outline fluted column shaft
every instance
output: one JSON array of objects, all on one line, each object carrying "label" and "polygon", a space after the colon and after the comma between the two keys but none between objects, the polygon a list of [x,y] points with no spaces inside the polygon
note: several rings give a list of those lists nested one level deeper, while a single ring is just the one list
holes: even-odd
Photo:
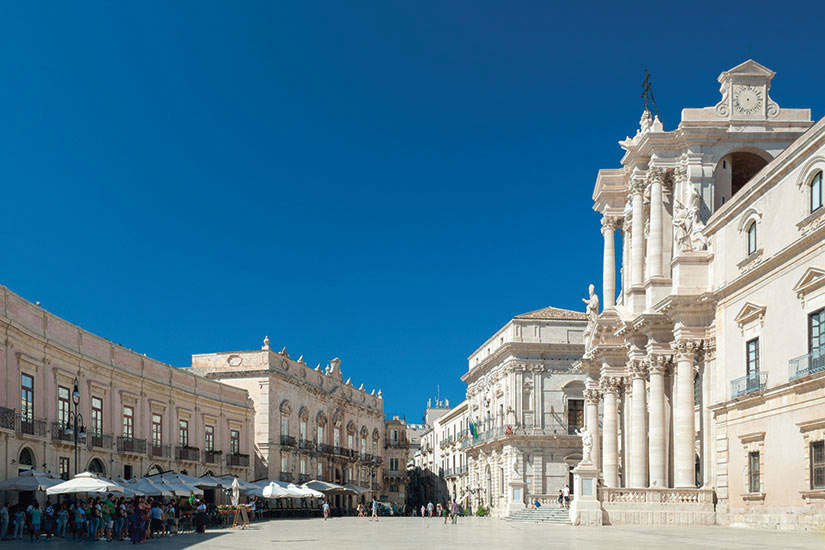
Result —
[{"label": "fluted column shaft", "polygon": [[600,397],[599,391],[595,389],[589,389],[585,391],[585,427],[588,432],[592,436],[593,446],[591,450],[591,460],[597,470],[600,468],[601,461],[600,458],[600,435],[598,411],[598,404]]},{"label": "fluted column shaft", "polygon": [[632,368],[631,426],[630,451],[629,482],[629,487],[640,488],[647,486],[647,424],[645,374],[646,370],[644,364],[640,361],[634,361]]},{"label": "fluted column shaft", "polygon": [[648,261],[650,266],[649,275],[652,277],[660,277],[664,275],[663,266],[663,255],[664,235],[663,216],[664,212],[663,205],[663,174],[661,168],[653,167],[650,172],[651,176],[650,201],[650,248]]},{"label": "fluted column shaft", "polygon": [[665,416],[664,366],[662,356],[652,357],[649,369],[650,383],[649,424],[649,471],[650,487],[667,487],[666,474],[665,447],[666,443]]},{"label": "fluted column shaft", "polygon": [[695,487],[695,429],[694,406],[694,365],[695,355],[698,348],[697,343],[690,341],[681,341],[675,346],[676,358],[676,408],[674,416],[675,435],[674,442],[674,484],[676,488]]},{"label": "fluted column shaft", "polygon": [[643,204],[644,182],[638,180],[633,182],[632,187],[632,210],[631,247],[631,285],[639,285],[643,284],[644,274],[644,208]]},{"label": "fluted column shaft", "polygon": [[615,238],[614,234],[615,226],[615,221],[612,217],[604,216],[602,220],[602,232],[604,239],[603,266],[603,309],[613,308],[615,305],[615,282],[616,278],[615,269]]},{"label": "fluted column shaft", "polygon": [[618,383],[613,380],[609,380],[602,388],[604,399],[604,408],[603,425],[604,429],[603,440],[603,463],[602,473],[606,486],[614,488],[619,487],[618,476],[618,411],[617,407],[618,391]]}]

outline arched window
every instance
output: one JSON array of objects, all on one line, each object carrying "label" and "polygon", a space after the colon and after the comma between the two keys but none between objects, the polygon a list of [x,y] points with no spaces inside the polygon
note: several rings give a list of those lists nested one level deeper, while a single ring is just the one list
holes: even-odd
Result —
[{"label": "arched window", "polygon": [[99,475],[105,475],[105,469],[103,463],[98,459],[94,457],[89,464],[88,468],[89,472]]},{"label": "arched window", "polygon": [[810,185],[810,209],[812,213],[823,206],[823,172],[819,171],[812,179]]},{"label": "arched window", "polygon": [[757,249],[757,234],[756,222],[754,221],[748,226],[747,233],[747,249],[748,255],[753,254]]},{"label": "arched window", "polygon": [[33,452],[28,447],[21,449],[19,456],[19,462],[18,475],[25,471],[32,470],[35,464],[35,460]]}]

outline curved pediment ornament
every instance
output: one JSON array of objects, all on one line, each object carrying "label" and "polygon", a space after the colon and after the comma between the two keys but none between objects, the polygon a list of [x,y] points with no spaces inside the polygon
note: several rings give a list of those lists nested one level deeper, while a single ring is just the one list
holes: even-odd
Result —
[{"label": "curved pediment ornament", "polygon": [[376,429],[374,429],[372,433],[372,438],[375,442],[376,441],[380,439],[380,434],[378,430]]},{"label": "curved pediment ornament", "polygon": [[307,408],[308,407],[302,406],[299,411],[299,417],[303,420],[308,420],[309,416],[309,412]]},{"label": "curved pediment ornament", "polygon": [[286,415],[290,415],[292,411],[292,408],[290,403],[289,400],[285,399],[281,403],[279,408],[281,413]]},{"label": "curved pediment ornament", "polygon": [[337,409],[334,413],[332,417],[332,422],[336,427],[340,427],[342,425],[343,421],[343,414],[341,410]]},{"label": "curved pediment ornament", "polygon": [[801,301],[804,308],[805,306],[806,298],[809,294],[825,285],[825,268],[821,268],[812,266],[805,270],[803,275],[795,285],[793,290]]},{"label": "curved pediment ornament", "polygon": [[751,302],[746,302],[734,319],[740,328],[744,333],[744,327],[754,321],[758,320],[761,326],[764,324],[764,318],[766,311],[766,306],[762,304]]},{"label": "curved pediment ornament", "polygon": [[362,425],[362,427],[360,431],[360,435],[363,439],[364,438],[368,437],[369,433],[367,427],[364,425]]},{"label": "curved pediment ornament", "polygon": [[327,423],[327,418],[324,412],[323,411],[319,411],[316,416],[316,423],[320,426],[325,426]]},{"label": "curved pediment ornament", "polygon": [[353,421],[349,421],[346,428],[348,434],[353,434],[355,433],[357,429],[355,424]]}]

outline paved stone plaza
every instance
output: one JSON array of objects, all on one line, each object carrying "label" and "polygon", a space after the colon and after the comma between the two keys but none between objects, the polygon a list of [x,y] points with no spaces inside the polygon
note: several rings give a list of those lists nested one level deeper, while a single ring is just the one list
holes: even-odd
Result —
[{"label": "paved stone plaza", "polygon": [[[160,550],[186,548],[239,550],[269,548],[287,549],[334,548],[341,550],[375,548],[404,550],[425,548],[457,550],[487,548],[495,549],[506,548],[525,550],[556,548],[609,548],[613,550],[674,547],[681,550],[698,549],[820,549],[825,547],[825,534],[714,527],[636,527],[622,526],[600,527],[578,527],[509,522],[493,518],[470,518],[461,520],[457,526],[445,525],[438,519],[404,518],[383,518],[376,524],[363,519],[345,518],[328,520],[283,520],[259,523],[246,530],[214,530],[202,535],[188,534],[173,538],[149,541],[143,548]],[[82,549],[89,548],[90,544],[41,541],[40,548]],[[110,543],[100,542],[93,545],[100,550],[132,547],[127,543]],[[19,544],[6,542],[0,544],[1,549],[32,548],[29,542]]]}]

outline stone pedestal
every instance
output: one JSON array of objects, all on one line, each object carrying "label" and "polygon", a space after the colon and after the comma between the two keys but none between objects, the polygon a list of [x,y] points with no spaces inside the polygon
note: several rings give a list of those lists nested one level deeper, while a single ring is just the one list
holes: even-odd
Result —
[{"label": "stone pedestal", "polygon": [[570,520],[573,525],[581,525],[590,526],[603,524],[601,504],[598,499],[598,488],[599,472],[593,462],[581,462],[573,471],[574,476],[573,499],[570,506]]},{"label": "stone pedestal", "polygon": [[525,496],[525,491],[526,483],[520,480],[514,480],[509,483],[509,500],[507,512],[508,516],[520,510],[525,510],[526,506],[524,502]]},{"label": "stone pedestal", "polygon": [[699,293],[705,291],[708,285],[709,277],[709,263],[713,259],[713,255],[706,251],[697,251],[693,252],[681,252],[671,262],[673,276],[672,274],[673,291],[680,294],[693,293]]}]

